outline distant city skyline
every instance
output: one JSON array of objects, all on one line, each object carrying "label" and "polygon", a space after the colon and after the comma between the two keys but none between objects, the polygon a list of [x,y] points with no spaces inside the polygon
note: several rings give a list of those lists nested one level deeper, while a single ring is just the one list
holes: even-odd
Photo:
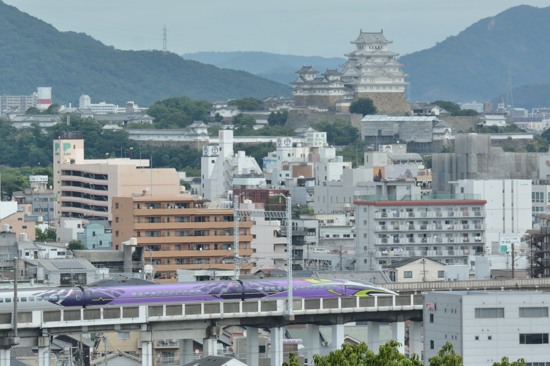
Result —
[{"label": "distant city skyline", "polygon": [[394,42],[390,49],[403,55],[429,48],[451,36],[456,35],[472,24],[484,18],[493,16],[511,7],[523,4],[539,7],[550,7],[550,0],[486,0],[482,1],[466,0],[451,2],[436,0],[422,0],[413,2],[409,0],[356,0],[338,1],[334,0],[300,1],[285,0],[269,1],[234,0],[205,0],[193,2],[130,0],[79,2],[72,0],[57,0],[50,2],[39,0],[2,0],[7,4],[12,5],[23,11],[52,25],[59,30],[85,33],[107,45],[124,50],[163,50],[163,27],[167,28],[167,50],[179,54],[206,51],[259,51],[291,55],[341,57],[354,48],[349,42],[355,38],[360,30],[371,32],[383,30],[387,38]]}]

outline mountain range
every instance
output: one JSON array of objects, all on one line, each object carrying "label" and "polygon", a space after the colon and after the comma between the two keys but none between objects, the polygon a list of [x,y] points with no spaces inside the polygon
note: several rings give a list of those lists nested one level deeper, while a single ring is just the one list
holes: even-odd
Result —
[{"label": "mountain range", "polygon": [[220,68],[240,70],[249,72],[261,77],[285,84],[289,84],[297,78],[296,71],[305,65],[311,66],[318,71],[323,72],[327,69],[336,69],[347,60],[344,58],[329,58],[317,56],[305,56],[285,55],[263,52],[202,52],[183,54],[182,57],[203,63],[213,65]]},{"label": "mountain range", "polygon": [[[550,36],[550,7],[543,8],[521,5],[507,10],[494,16],[480,20],[455,36],[450,37],[428,49],[401,56],[399,60],[408,76],[409,88],[407,97],[412,101],[433,101],[439,99],[463,102],[476,100],[498,102],[502,99],[509,104],[527,107],[546,106],[550,104]],[[254,52],[201,52],[193,54],[187,54],[183,57],[221,67],[247,71],[280,82],[288,82],[296,78],[295,72],[302,66],[312,66],[321,73],[328,69],[336,69],[345,62],[345,58],[328,58],[291,56]]]},{"label": "mountain range", "polygon": [[[186,96],[192,99],[213,100],[245,97],[290,96],[289,82],[296,78],[295,71],[308,64],[323,73],[326,69],[337,69],[345,62],[345,58],[331,58],[282,55],[259,52],[204,52],[182,55],[157,51],[122,51],[106,45],[83,33],[61,32],[44,22],[0,1],[0,93],[10,95],[29,95],[39,86],[52,86],[54,101],[60,103],[76,103],[81,94],[89,94],[93,102],[106,101],[123,104],[130,99],[144,106],[172,96]],[[410,101],[452,100],[457,102],[470,101],[503,101],[528,108],[550,104],[550,28],[550,7],[543,8],[521,5],[476,22],[458,34],[450,37],[430,48],[399,57],[409,82],[408,97]]]},{"label": "mountain range", "polygon": [[251,97],[259,98],[276,95],[290,95],[290,87],[243,71],[226,70],[184,59],[179,55],[157,51],[123,51],[107,46],[85,34],[72,32],[60,32],[50,25],[0,1],[0,93],[7,95],[30,95],[39,86],[52,86],[53,101],[61,104],[76,103],[82,94],[90,95],[92,102],[106,101],[121,104],[131,100],[145,106],[166,98],[176,96],[186,96],[192,99],[211,101],[221,99]]}]

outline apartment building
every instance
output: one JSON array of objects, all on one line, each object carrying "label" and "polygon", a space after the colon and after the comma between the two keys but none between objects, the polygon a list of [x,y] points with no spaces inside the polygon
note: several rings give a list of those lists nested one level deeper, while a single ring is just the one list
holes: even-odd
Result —
[{"label": "apartment building", "polygon": [[550,364],[549,341],[549,330],[550,325],[549,310],[550,294],[541,292],[521,291],[454,291],[452,292],[427,292],[424,298],[423,324],[424,334],[424,358],[425,362],[435,355],[446,342],[450,342],[457,353],[462,356],[464,365],[473,366],[491,366],[495,362],[500,362],[505,355],[512,361],[524,358],[527,366],[540,366]]},{"label": "apartment building", "polygon": [[402,196],[399,200],[394,196],[384,196],[375,195],[356,197],[355,204],[356,253],[357,256],[356,270],[377,270],[403,258],[414,256],[428,257],[447,264],[471,264],[474,255],[484,253],[485,241],[485,200],[464,198],[464,195],[447,196],[443,198],[415,196]]},{"label": "apartment building", "polygon": [[53,144],[54,170],[54,192],[58,198],[57,217],[97,220],[111,220],[111,201],[114,196],[128,196],[145,193],[152,196],[160,193],[166,195],[179,194],[181,188],[178,174],[175,169],[149,169],[149,160],[110,157],[107,152],[104,159],[84,159],[84,140],[76,138],[55,139]]},{"label": "apartment building", "polygon": [[[144,261],[153,265],[157,279],[176,279],[177,269],[198,270],[211,269],[230,270],[234,268],[235,253],[234,248],[234,211],[230,209],[210,209],[205,206],[205,201],[189,195],[171,195],[169,196],[152,196],[114,197],[112,209],[113,215],[112,228],[114,249],[122,250],[122,243],[132,237],[136,237],[138,246],[144,248]],[[241,273],[245,274],[250,273],[252,266],[250,259],[253,252],[251,244],[252,238],[251,230],[253,222],[248,220],[238,222],[239,253]]]}]

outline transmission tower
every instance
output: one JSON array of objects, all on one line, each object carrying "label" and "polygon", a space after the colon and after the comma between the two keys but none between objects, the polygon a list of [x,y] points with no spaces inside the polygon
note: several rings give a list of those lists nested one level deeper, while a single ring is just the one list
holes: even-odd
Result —
[{"label": "transmission tower", "polygon": [[163,52],[167,52],[167,30],[166,25],[164,25],[163,32]]}]

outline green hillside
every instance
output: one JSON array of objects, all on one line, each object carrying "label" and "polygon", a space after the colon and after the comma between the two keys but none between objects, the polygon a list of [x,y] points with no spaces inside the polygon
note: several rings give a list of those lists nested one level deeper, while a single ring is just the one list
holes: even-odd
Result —
[{"label": "green hillside", "polygon": [[276,95],[290,96],[290,87],[240,71],[222,70],[213,66],[183,59],[175,54],[156,51],[123,51],[107,46],[85,34],[70,32],[60,32],[50,25],[0,1],[0,93],[9,95],[30,94],[35,91],[37,86],[51,86],[54,102],[61,103],[76,103],[81,94],[89,94],[93,101],[106,101],[122,104],[130,99],[144,106],[172,96],[186,96],[192,99],[216,100],[220,99],[250,97],[261,98]]},{"label": "green hillside", "polygon": [[336,69],[346,61],[344,58],[328,58],[317,56],[305,56],[287,55],[262,52],[248,52],[241,51],[237,52],[200,52],[181,55],[186,59],[194,60],[202,63],[209,64],[222,68],[246,71],[265,78],[282,83],[287,84],[297,79],[296,71],[305,65],[313,66],[318,72],[322,73],[329,69]]},{"label": "green hillside", "polygon": [[[529,85],[550,83],[550,64],[548,60],[550,56],[550,7],[538,8],[522,5],[507,10],[493,17],[480,20],[457,35],[448,38],[432,48],[410,54],[400,58],[404,71],[409,75],[410,89],[410,100],[415,101],[432,101],[438,99],[461,101],[477,100],[481,101],[490,100],[499,95],[505,95],[509,88]],[[519,93],[515,98],[524,99]],[[518,93],[525,89],[518,88]]]}]

